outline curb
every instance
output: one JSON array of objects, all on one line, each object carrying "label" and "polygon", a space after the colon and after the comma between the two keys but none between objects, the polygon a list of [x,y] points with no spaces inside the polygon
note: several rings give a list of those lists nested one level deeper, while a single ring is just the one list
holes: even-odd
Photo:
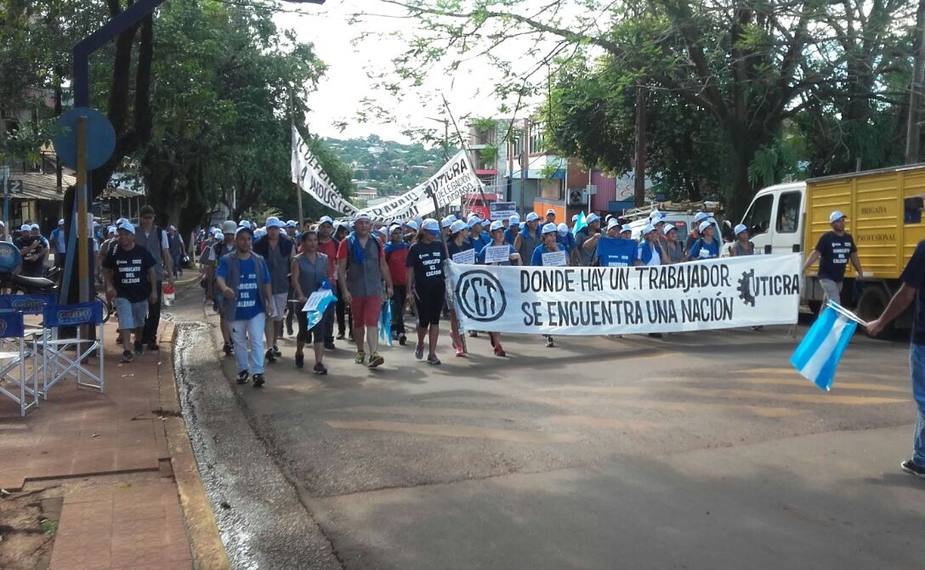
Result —
[{"label": "curb", "polygon": [[164,421],[171,464],[188,533],[195,569],[224,570],[231,567],[211,507],[200,478],[196,461],[186,429],[185,422],[180,412],[175,376],[173,351],[176,326],[170,322],[161,335],[161,340],[172,347],[166,355],[169,360],[169,365],[159,369],[160,406],[162,410],[174,413],[166,414]]}]

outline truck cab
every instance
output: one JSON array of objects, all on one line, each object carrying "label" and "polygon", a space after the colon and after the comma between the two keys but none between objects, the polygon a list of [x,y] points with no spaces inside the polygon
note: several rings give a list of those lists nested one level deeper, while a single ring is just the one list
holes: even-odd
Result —
[{"label": "truck cab", "polygon": [[757,254],[779,254],[805,251],[802,246],[803,240],[806,182],[796,182],[776,185],[762,189],[754,197],[742,221],[748,229]]}]

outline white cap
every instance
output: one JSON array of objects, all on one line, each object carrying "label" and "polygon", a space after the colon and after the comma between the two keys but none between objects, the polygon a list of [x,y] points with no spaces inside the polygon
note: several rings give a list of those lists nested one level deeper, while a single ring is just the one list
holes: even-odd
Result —
[{"label": "white cap", "polygon": [[133,236],[135,233],[135,227],[131,222],[125,221],[116,226],[118,230],[122,230],[132,234]]},{"label": "white cap", "polygon": [[697,224],[710,217],[709,216],[709,215],[701,211],[702,212],[698,212],[694,215],[693,222],[695,224]]},{"label": "white cap", "polygon": [[431,218],[427,218],[422,222],[421,229],[429,231],[439,233],[440,229],[440,223],[435,219]]},{"label": "white cap", "polygon": [[594,213],[590,213],[586,218],[586,223],[590,225],[592,223],[598,221],[600,221],[600,217],[596,214]]},{"label": "white cap", "polygon": [[275,228],[280,228],[284,227],[284,225],[279,218],[271,216],[266,219],[265,225],[266,229]]},{"label": "white cap", "polygon": [[654,210],[650,212],[649,217],[650,220],[657,218],[663,217],[663,215],[659,210],[655,209]]},{"label": "white cap", "polygon": [[235,238],[243,232],[249,233],[253,238],[254,232],[252,228],[251,228],[249,224],[245,226],[242,222],[242,225],[238,227],[238,228],[235,233]]},{"label": "white cap", "polygon": [[292,227],[293,228],[298,227],[298,225],[296,221],[292,220],[288,220],[285,225],[288,228]]},{"label": "white cap", "polygon": [[576,214],[572,216],[571,220],[573,223],[578,221],[578,214]]},{"label": "white cap", "polygon": [[24,224],[20,227],[20,231],[25,232],[27,232],[31,231],[31,226],[28,224]]},{"label": "white cap", "polygon": [[641,231],[642,235],[647,235],[652,232],[656,231],[656,229],[654,225],[650,223],[650,224],[645,225]]},{"label": "white cap", "polygon": [[388,238],[388,237],[390,233],[389,228],[386,226],[381,226],[378,230],[381,235],[383,235],[383,237]]},{"label": "white cap", "polygon": [[556,215],[556,213],[554,209],[551,208],[547,210],[546,213],[547,216],[551,214],[554,215]]},{"label": "white cap", "polygon": [[712,223],[708,220],[700,223],[698,227],[698,231],[702,233],[706,229],[712,227]]},{"label": "white cap", "polygon": [[515,214],[510,216],[508,220],[510,225],[519,225],[520,223],[520,219],[519,215]]},{"label": "white cap", "polygon": [[113,226],[108,226],[107,231],[107,235],[111,234],[115,234],[117,231],[117,230],[116,226],[112,225]]},{"label": "white cap", "polygon": [[606,228],[608,231],[614,228],[618,228],[622,227],[618,220],[614,218],[609,221]]},{"label": "white cap", "polygon": [[477,216],[473,218],[471,215],[467,221],[467,227],[472,228],[472,227],[477,225],[481,225],[481,221]]},{"label": "white cap", "polygon": [[449,214],[441,220],[440,224],[442,228],[450,228],[457,219],[455,215]]},{"label": "white cap", "polygon": [[733,233],[737,236],[743,232],[747,231],[748,227],[744,224],[739,224],[734,227]]},{"label": "white cap", "polygon": [[846,215],[842,212],[838,210],[836,210],[831,213],[829,217],[829,223],[833,223],[844,218],[846,218]]},{"label": "white cap", "polygon": [[364,221],[371,222],[371,218],[368,213],[362,212],[358,214],[357,214],[354,219],[354,223],[358,222],[359,221]]},{"label": "white cap", "polygon": [[560,235],[564,236],[568,234],[569,230],[568,226],[564,223],[560,223],[557,227],[557,230]]},{"label": "white cap", "polygon": [[63,218],[58,220],[57,225],[64,225],[65,221]]},{"label": "white cap", "polygon": [[267,231],[265,227],[263,228],[259,228],[253,232],[254,237],[256,238],[260,238],[266,235]]},{"label": "white cap", "polygon": [[416,231],[420,230],[420,224],[419,226],[418,222],[413,219],[406,221],[404,225]]},{"label": "white cap", "polygon": [[480,222],[483,227],[488,226],[490,226],[492,222],[490,219],[485,219]]},{"label": "white cap", "polygon": [[224,235],[221,230],[217,229],[213,231],[212,236],[215,239],[220,240],[224,238]]},{"label": "white cap", "polygon": [[[557,232],[557,228],[556,224],[552,223],[547,223],[543,225],[541,233],[544,235]],[[533,215],[536,216],[535,212]],[[528,218],[529,221],[529,215]]]},{"label": "white cap", "polygon": [[450,233],[455,234],[465,229],[467,229],[468,225],[465,221],[460,220],[456,220],[451,224],[450,229]]},{"label": "white cap", "polygon": [[531,212],[527,214],[526,218],[526,222],[530,222],[539,220],[539,215],[534,212]]},{"label": "white cap", "polygon": [[30,227],[31,230],[39,230],[40,228],[41,227],[37,224],[32,224]]},{"label": "white cap", "polygon": [[229,220],[222,223],[222,227],[220,231],[224,234],[235,234],[238,226],[236,225],[234,221]]},{"label": "white cap", "polygon": [[621,228],[621,233],[632,232],[632,228],[630,224],[623,224]]},{"label": "white cap", "polygon": [[320,218],[318,224],[320,225],[326,223],[332,224],[333,227],[333,219],[329,216],[325,215]]},{"label": "white cap", "polygon": [[677,230],[677,229],[673,224],[667,223],[663,227],[662,231],[664,235],[668,235],[669,232],[673,230]]},{"label": "white cap", "polygon": [[251,224],[248,220],[241,220],[238,225],[239,229],[241,227],[246,227],[252,230],[253,230],[253,226]]},{"label": "white cap", "polygon": [[497,230],[501,230],[505,228],[504,227],[502,221],[498,220],[491,222],[490,229],[490,231],[493,232]]},{"label": "white cap", "polygon": [[467,218],[467,223],[471,224],[470,225],[474,222],[479,222],[481,221],[479,216],[478,215],[474,213],[470,213]]}]

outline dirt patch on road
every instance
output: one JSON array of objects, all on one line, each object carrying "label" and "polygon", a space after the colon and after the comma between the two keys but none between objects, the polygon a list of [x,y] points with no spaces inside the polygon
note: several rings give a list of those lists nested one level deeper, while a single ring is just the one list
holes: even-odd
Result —
[{"label": "dirt patch on road", "polygon": [[0,499],[0,568],[11,570],[28,570],[49,568],[51,554],[63,502],[63,490],[59,485],[38,490],[6,494]]}]

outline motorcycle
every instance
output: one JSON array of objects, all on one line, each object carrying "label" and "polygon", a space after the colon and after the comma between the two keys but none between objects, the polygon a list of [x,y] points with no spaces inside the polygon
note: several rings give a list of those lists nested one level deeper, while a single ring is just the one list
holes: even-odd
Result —
[{"label": "motorcycle", "polygon": [[0,290],[8,290],[13,293],[20,292],[27,294],[58,294],[58,287],[54,280],[43,277],[37,277],[25,276],[18,273],[22,266],[22,255],[18,248],[11,242],[0,242]]}]

